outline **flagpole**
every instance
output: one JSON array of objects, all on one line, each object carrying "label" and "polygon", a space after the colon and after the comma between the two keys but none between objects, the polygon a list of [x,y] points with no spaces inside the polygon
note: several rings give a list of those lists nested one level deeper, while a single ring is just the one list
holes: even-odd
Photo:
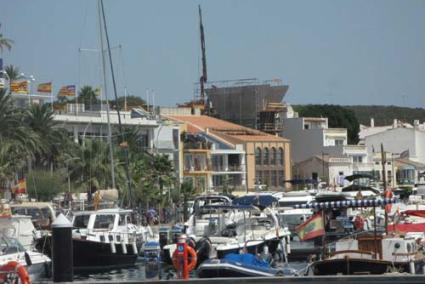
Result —
[{"label": "flagpole", "polygon": [[51,104],[51,108],[53,113],[54,112],[54,108],[53,104],[54,100],[53,99],[53,84],[51,81],[50,90]]},{"label": "flagpole", "polygon": [[325,231],[325,234],[323,234],[322,239],[322,259],[326,258],[325,257],[326,251],[326,222],[325,213],[325,209],[321,209],[323,210],[321,211],[322,217],[323,227]]}]

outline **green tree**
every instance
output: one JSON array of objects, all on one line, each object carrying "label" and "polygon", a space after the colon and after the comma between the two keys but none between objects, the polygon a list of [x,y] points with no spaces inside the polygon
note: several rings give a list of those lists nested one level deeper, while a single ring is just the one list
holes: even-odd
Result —
[{"label": "green tree", "polygon": [[17,173],[22,171],[26,165],[28,159],[32,159],[39,143],[38,136],[25,125],[22,112],[15,108],[12,102],[10,95],[4,90],[0,90],[0,187],[9,188],[15,179]]},{"label": "green tree", "polygon": [[307,117],[327,117],[328,121],[329,127],[340,128],[347,128],[348,143],[353,144],[357,144],[358,140],[359,127],[359,123],[355,114],[353,111],[341,106],[337,105],[301,105],[297,106],[294,106],[295,111],[297,111],[300,116]]},{"label": "green tree", "polygon": [[94,105],[98,104],[100,102],[96,94],[96,90],[91,87],[86,85],[87,86],[83,86],[78,93],[78,102],[80,103],[84,103],[86,109],[92,109]]},{"label": "green tree", "polygon": [[125,97],[118,97],[118,100],[111,100],[110,103],[113,109],[119,108],[120,110],[124,110],[125,104],[126,101],[127,109],[127,110],[138,107],[146,107],[146,102],[142,98],[135,96],[129,96]]},{"label": "green tree", "polygon": [[35,198],[41,201],[50,201],[58,194],[67,190],[65,181],[66,177],[63,171],[57,171],[53,172],[42,170],[34,170],[29,173],[27,177],[27,191],[30,198]]},{"label": "green tree", "polygon": [[182,194],[183,200],[183,208],[184,220],[187,220],[188,218],[188,201],[190,197],[192,197],[195,191],[192,180],[187,179],[181,184],[180,189],[180,193]]},{"label": "green tree", "polygon": [[10,81],[16,80],[20,78],[20,75],[19,68],[13,65],[9,65],[5,67],[5,71],[7,74]]},{"label": "green tree", "polygon": [[[2,53],[5,47],[6,48],[9,50],[11,49],[13,42],[13,40],[9,39],[4,37],[2,33],[0,31],[0,53]],[[1,29],[1,25],[0,23],[0,27]]]},{"label": "green tree", "polygon": [[25,122],[29,129],[31,129],[37,137],[38,142],[34,160],[35,166],[48,166],[53,167],[53,163],[57,160],[61,152],[66,151],[66,148],[62,147],[66,145],[66,140],[70,140],[66,133],[62,129],[58,129],[58,122],[54,121],[53,116],[53,112],[50,105],[45,104],[43,105],[33,105],[26,111]]}]

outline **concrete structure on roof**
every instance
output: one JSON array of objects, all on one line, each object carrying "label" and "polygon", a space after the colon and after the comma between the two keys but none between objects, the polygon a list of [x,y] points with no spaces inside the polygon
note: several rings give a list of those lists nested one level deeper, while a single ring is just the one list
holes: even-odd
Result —
[{"label": "concrete structure on roof", "polygon": [[214,82],[209,82],[205,91],[214,111],[218,118],[252,128],[257,129],[257,121],[259,113],[265,110],[270,103],[281,103],[289,87],[288,85],[283,85],[282,80],[278,79],[266,81],[260,81],[256,79],[244,79],[240,80],[234,80]]},{"label": "concrete structure on roof", "polygon": [[268,185],[268,189],[283,190],[286,180],[291,179],[290,156],[290,140],[275,136],[212,117],[200,115],[173,115],[164,117],[187,124],[187,138],[184,142],[184,178],[191,178],[198,189],[207,190],[225,191],[229,188],[235,191],[252,191],[258,189],[259,184]]}]

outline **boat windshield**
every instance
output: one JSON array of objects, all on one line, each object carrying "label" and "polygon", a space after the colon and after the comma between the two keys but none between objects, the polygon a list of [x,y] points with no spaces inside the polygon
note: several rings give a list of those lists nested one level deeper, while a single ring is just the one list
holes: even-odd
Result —
[{"label": "boat windshield", "polygon": [[113,229],[114,225],[115,215],[109,215],[103,214],[101,215],[96,215],[96,217],[93,228],[96,229]]},{"label": "boat windshield", "polygon": [[21,245],[17,239],[9,238],[8,238],[4,236],[0,236],[0,255],[12,254],[13,253],[21,252],[25,251],[24,247]]},{"label": "boat windshield", "polygon": [[78,228],[83,229],[87,228],[89,222],[90,216],[89,214],[85,215],[77,215],[74,217],[73,226],[74,228]]}]

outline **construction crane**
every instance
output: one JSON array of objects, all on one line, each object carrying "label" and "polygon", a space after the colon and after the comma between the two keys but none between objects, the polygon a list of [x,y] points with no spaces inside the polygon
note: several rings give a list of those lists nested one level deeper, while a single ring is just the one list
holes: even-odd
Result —
[{"label": "construction crane", "polygon": [[202,6],[198,5],[199,12],[200,28],[201,49],[202,55],[202,74],[200,78],[200,97],[202,102],[205,102],[205,84],[207,81],[207,75],[206,56],[205,39],[203,23],[202,22],[202,14],[201,7]]}]

